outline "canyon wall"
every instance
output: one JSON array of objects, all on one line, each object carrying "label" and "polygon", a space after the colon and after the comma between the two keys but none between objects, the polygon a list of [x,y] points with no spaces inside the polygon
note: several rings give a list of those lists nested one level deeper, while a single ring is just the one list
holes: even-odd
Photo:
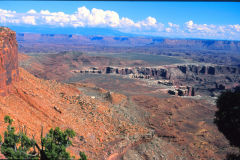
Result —
[{"label": "canyon wall", "polygon": [[[129,75],[130,78],[157,80],[159,84],[170,86],[176,86],[178,95],[185,95],[192,96],[196,94],[204,94],[214,96],[218,92],[222,90],[231,88],[236,86],[240,84],[240,66],[230,66],[212,65],[202,64],[197,65],[195,64],[191,65],[191,64],[186,65],[182,65],[170,65],[154,67],[104,67],[98,68],[94,67],[92,68],[88,68],[85,70],[73,70],[72,73],[87,73],[106,74],[110,74]],[[170,93],[175,94],[175,91]]]},{"label": "canyon wall", "polygon": [[0,27],[0,96],[3,96],[8,94],[11,88],[12,83],[19,80],[18,60],[18,45],[16,39],[16,33],[8,28],[4,27]]},{"label": "canyon wall", "polygon": [[[77,72],[86,73],[98,73],[109,74],[111,73],[125,75],[133,74],[137,75],[141,75],[146,79],[150,78],[159,79],[166,79],[171,80],[178,79],[182,79],[186,80],[192,77],[196,77],[196,76],[200,77],[207,76],[232,75],[239,76],[240,72],[240,67],[236,66],[231,66],[209,65],[192,65],[188,64],[190,65],[170,65],[155,67],[109,67],[111,66],[97,68],[97,67],[88,68],[87,70],[82,70]],[[229,81],[233,81],[229,79],[228,77]]]}]

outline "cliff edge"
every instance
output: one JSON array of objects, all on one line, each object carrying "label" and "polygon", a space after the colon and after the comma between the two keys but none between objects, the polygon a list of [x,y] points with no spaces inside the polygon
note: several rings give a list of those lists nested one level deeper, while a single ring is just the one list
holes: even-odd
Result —
[{"label": "cliff edge", "polygon": [[16,39],[16,33],[10,29],[5,27],[0,27],[0,96],[3,96],[8,94],[11,89],[12,83],[19,80],[18,60],[18,45]]}]

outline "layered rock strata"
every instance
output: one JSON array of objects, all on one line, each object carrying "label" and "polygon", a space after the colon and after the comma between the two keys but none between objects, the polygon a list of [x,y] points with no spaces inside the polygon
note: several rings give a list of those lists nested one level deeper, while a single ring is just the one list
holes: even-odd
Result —
[{"label": "layered rock strata", "polygon": [[0,27],[0,96],[3,96],[8,94],[11,89],[12,83],[19,80],[18,60],[18,45],[16,39],[16,33],[8,28],[4,27]]},{"label": "layered rock strata", "polygon": [[87,68],[80,70],[72,70],[73,73],[85,73],[106,74],[110,74],[127,75],[131,78],[157,80],[158,84],[162,84],[168,86],[175,86],[175,90],[171,93],[175,95],[186,96],[193,96],[197,93],[203,93],[208,92],[208,94],[214,96],[215,92],[237,86],[240,82],[240,67],[236,66],[231,66],[211,65],[203,64],[199,65],[195,64],[185,64],[181,65],[171,65],[152,67],[110,67],[110,66],[98,68],[94,67],[95,68]]}]

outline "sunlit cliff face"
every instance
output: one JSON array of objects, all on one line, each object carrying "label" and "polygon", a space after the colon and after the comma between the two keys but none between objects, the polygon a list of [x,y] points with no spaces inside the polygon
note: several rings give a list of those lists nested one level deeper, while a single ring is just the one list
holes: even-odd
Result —
[{"label": "sunlit cliff face", "polygon": [[16,39],[16,33],[8,28],[2,27],[0,29],[0,95],[6,95],[9,91],[11,87],[11,85],[14,81],[18,81],[19,80],[18,61],[18,47]]}]

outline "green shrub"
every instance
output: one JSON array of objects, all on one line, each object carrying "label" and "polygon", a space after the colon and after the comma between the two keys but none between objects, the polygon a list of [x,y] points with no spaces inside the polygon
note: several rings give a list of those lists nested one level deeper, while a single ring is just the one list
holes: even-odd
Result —
[{"label": "green shrub", "polygon": [[231,145],[238,147],[240,147],[240,100],[240,87],[237,87],[233,90],[228,90],[224,92],[218,97],[217,102],[217,107],[218,109],[215,114],[215,119],[214,121],[218,128],[224,135],[229,141]]},{"label": "green shrub", "polygon": [[80,151],[79,153],[80,159],[78,160],[87,160],[87,155],[86,157],[85,153]]},{"label": "green shrub", "polygon": [[4,132],[4,141],[1,147],[1,152],[9,159],[39,159],[35,151],[30,151],[30,148],[34,147],[35,142],[33,139],[29,139],[26,134],[26,130],[25,133],[23,130],[18,132],[20,133],[15,133],[15,128],[11,126],[13,121],[9,116],[5,116],[4,119],[5,123],[8,123],[7,129],[8,130]]},{"label": "green shrub", "polygon": [[[2,144],[1,149],[2,154],[9,159],[32,159],[49,160],[70,159],[74,159],[74,157],[71,157],[69,153],[66,150],[66,148],[72,145],[71,138],[72,138],[76,135],[74,131],[71,129],[67,129],[63,132],[58,126],[54,129],[50,129],[49,134],[48,132],[44,138],[42,135],[43,129],[42,127],[41,138],[41,145],[39,146],[34,139],[34,138],[31,139],[27,137],[26,131],[24,128],[20,129],[19,133],[15,133],[15,129],[12,125],[13,120],[9,116],[5,116],[4,119],[5,123],[8,123],[7,129],[8,130],[4,132],[4,142],[2,143],[2,138],[0,135],[0,141]],[[79,154],[81,158],[79,159],[82,160],[87,160],[87,158],[84,152],[80,152]],[[35,146],[38,150],[38,152],[35,151]]]},{"label": "green shrub", "polygon": [[217,106],[218,110],[216,111],[215,116],[214,122],[217,126],[220,132],[222,132],[224,135],[229,141],[232,146],[235,146],[239,148],[239,152],[238,154],[232,153],[228,153],[227,157],[225,158],[228,160],[239,160],[240,158],[240,108],[240,87],[237,87],[232,90],[228,90],[224,92],[218,97],[217,102]]},{"label": "green shrub", "polygon": [[44,148],[44,152],[47,158],[52,160],[65,159],[71,159],[70,155],[66,150],[67,147],[71,145],[72,145],[72,143],[69,138],[73,138],[75,136],[75,132],[73,130],[69,129],[65,130],[66,131],[61,131],[59,127],[57,127],[53,130],[52,128],[49,132],[46,136],[47,137],[42,138],[42,148]]}]

